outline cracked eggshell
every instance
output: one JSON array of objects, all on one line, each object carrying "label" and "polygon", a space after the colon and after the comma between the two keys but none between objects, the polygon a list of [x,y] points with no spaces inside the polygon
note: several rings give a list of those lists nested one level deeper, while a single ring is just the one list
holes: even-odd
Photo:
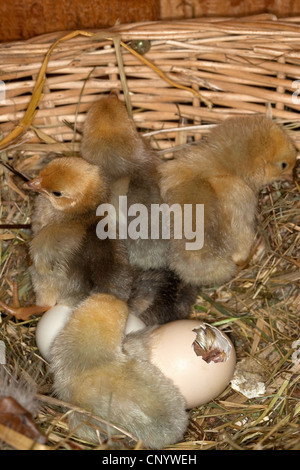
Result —
[{"label": "cracked eggshell", "polygon": [[232,378],[236,363],[236,356],[234,348],[228,337],[216,328],[200,321],[187,319],[167,323],[159,327],[152,332],[150,338],[150,360],[169,378],[173,381],[185,398],[188,409],[207,403],[215,398],[223,392]]},{"label": "cracked eggshell", "polygon": [[231,387],[243,395],[247,398],[253,398],[257,397],[262,396],[266,393],[266,388],[265,383],[269,376],[268,371],[272,369],[272,365],[266,361],[262,363],[251,357],[246,357],[240,361],[237,365],[235,369],[234,375],[231,382]]}]

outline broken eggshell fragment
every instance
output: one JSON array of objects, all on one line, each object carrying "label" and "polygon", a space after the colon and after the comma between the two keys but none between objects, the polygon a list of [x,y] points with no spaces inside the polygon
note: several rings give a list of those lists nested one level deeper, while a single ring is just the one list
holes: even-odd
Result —
[{"label": "broken eggshell fragment", "polygon": [[253,398],[263,396],[266,392],[266,388],[265,383],[269,377],[268,371],[272,369],[272,365],[263,360],[263,363],[258,362],[255,358],[250,357],[246,357],[237,363],[233,377],[231,381],[231,387],[235,390],[243,395],[247,398]]},{"label": "broken eggshell fragment", "polygon": [[180,390],[186,401],[187,409],[200,406],[212,400],[222,393],[232,379],[236,362],[236,357],[234,348],[228,337],[215,327],[197,320],[186,319],[167,323],[159,327],[152,332],[150,338],[151,362],[157,366],[167,377],[171,379]]}]

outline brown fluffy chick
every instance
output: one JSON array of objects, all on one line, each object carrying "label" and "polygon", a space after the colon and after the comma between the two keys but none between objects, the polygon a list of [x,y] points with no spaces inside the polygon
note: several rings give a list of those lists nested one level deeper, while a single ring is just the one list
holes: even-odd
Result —
[{"label": "brown fluffy chick", "polygon": [[87,410],[110,424],[103,424],[91,418],[89,424],[83,415],[75,412],[69,415],[69,423],[72,430],[82,438],[98,443],[97,430],[103,439],[120,433],[120,428],[141,440],[149,448],[160,449],[181,440],[186,429],[188,421],[184,399],[171,380],[165,377],[156,366],[152,365],[147,359],[143,340],[144,334],[135,333],[134,345],[130,344],[127,348],[124,333],[125,326],[128,316],[128,308],[126,303],[111,295],[95,294],[86,299],[73,313],[67,325],[55,340],[51,348],[51,366],[54,377],[54,390],[59,398],[76,406]]},{"label": "brown fluffy chick", "polygon": [[118,240],[98,240],[96,233],[96,209],[100,203],[106,202],[110,196],[106,178],[98,167],[93,165],[78,157],[61,157],[53,160],[41,171],[37,178],[28,183],[28,187],[40,193],[36,200],[35,207],[32,218],[32,225],[34,237],[30,246],[32,264],[30,271],[36,296],[37,305],[53,306],[58,303],[66,305],[73,308],[94,289],[101,292],[118,293],[119,298],[128,299],[131,287],[131,273],[128,263],[125,247]]},{"label": "brown fluffy chick", "polygon": [[[150,215],[151,204],[162,204],[157,168],[161,161],[156,152],[152,150],[149,143],[138,133],[134,120],[129,116],[125,106],[115,95],[105,95],[91,106],[85,120],[81,145],[81,153],[83,158],[92,163],[98,165],[108,178],[111,184],[112,201],[118,206],[118,196],[127,196],[128,207],[136,203],[146,206]],[[125,240],[131,265],[144,269],[154,269],[167,267],[167,254],[168,244],[166,240],[159,239],[155,240],[150,238],[151,228],[149,224],[149,239]],[[128,217],[128,223],[134,218]]]},{"label": "brown fluffy chick", "polygon": [[134,121],[129,116],[125,106],[115,94],[109,94],[104,96],[94,103],[89,110],[85,120],[82,140],[81,145],[81,153],[84,158],[91,163],[99,165],[108,176],[114,180],[124,176],[134,176],[140,172],[145,173],[151,172],[154,165],[158,162],[158,158],[146,141],[138,134]]},{"label": "brown fluffy chick", "polygon": [[282,128],[266,117],[257,115],[232,118],[215,127],[206,140],[181,151],[175,160],[162,164],[160,168],[162,196],[167,204],[180,203],[182,210],[184,204],[193,204],[193,231],[196,227],[195,210],[196,204],[204,204],[204,243],[201,249],[186,249],[186,242],[191,240],[173,238],[170,243],[169,260],[169,267],[174,270],[183,281],[198,285],[221,284],[231,279],[236,273],[239,265],[243,264],[248,257],[255,238],[255,220],[259,190],[265,185],[281,179],[291,178],[296,159],[296,151],[292,142]]}]

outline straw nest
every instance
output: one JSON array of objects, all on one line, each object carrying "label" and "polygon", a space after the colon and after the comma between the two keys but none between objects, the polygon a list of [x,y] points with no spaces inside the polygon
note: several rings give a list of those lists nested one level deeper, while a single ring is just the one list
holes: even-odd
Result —
[{"label": "straw nest", "polygon": [[[55,154],[78,152],[85,112],[99,95],[118,89],[140,131],[145,134],[163,158],[169,158],[176,149],[202,137],[216,123],[233,115],[249,113],[268,113],[287,128],[299,149],[300,141],[298,115],[300,108],[298,97],[300,70],[300,19],[280,20],[267,15],[243,19],[218,19],[147,23],[122,26],[110,30],[51,34],[26,41],[0,45],[1,106],[0,110],[1,158],[31,177]],[[257,250],[249,265],[227,284],[200,290],[198,301],[192,316],[213,324],[231,336],[236,348],[238,362],[243,369],[247,369],[251,380],[263,384],[263,389],[248,397],[230,385],[216,400],[190,412],[190,423],[184,441],[171,447],[178,450],[217,449],[299,449],[300,390],[299,385],[300,332],[299,319],[300,304],[299,273],[300,202],[297,169],[295,183],[275,184],[265,188],[260,194],[258,215]],[[45,438],[38,444],[24,432],[0,424],[0,440],[3,449],[15,448],[88,449],[95,447],[69,434],[65,418],[73,409],[71,404],[63,404],[51,395],[51,380],[47,365],[37,350],[34,338],[38,317],[22,323],[1,312],[0,339],[6,346],[6,373],[29,378],[36,388],[31,399],[39,399],[40,407],[33,420]],[[9,303],[17,285],[21,305],[35,302],[27,270],[28,264],[26,256],[31,235],[30,224],[32,197],[25,192],[19,179],[1,165],[1,223],[5,225],[0,232],[1,252],[0,299]],[[142,444],[135,441],[126,442],[126,432],[120,432],[119,441],[130,448],[141,448]],[[99,449],[111,448],[112,442],[99,443]]]}]

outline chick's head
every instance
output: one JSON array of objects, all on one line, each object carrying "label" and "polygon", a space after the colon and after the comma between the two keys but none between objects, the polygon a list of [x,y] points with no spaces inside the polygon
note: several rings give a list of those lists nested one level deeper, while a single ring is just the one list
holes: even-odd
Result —
[{"label": "chick's head", "polygon": [[251,120],[250,116],[246,119],[248,126],[249,138],[247,142],[247,147],[248,158],[245,167],[247,178],[253,186],[257,189],[272,182],[287,179],[292,180],[293,174],[293,168],[295,167],[297,154],[295,145],[284,130],[272,120],[262,116],[253,116]]},{"label": "chick's head", "polygon": [[270,130],[270,144],[267,149],[264,161],[264,184],[268,184],[278,180],[291,180],[293,176],[293,170],[295,166],[297,153],[295,147],[292,142],[284,132],[278,126],[274,125]]},{"label": "chick's head", "polygon": [[47,198],[55,209],[65,212],[84,213],[92,210],[97,207],[99,203],[107,200],[108,190],[108,186],[105,177],[97,166],[93,165],[79,157],[61,157],[53,160],[39,173],[38,177],[28,182],[26,186],[40,193]]},{"label": "chick's head", "polygon": [[223,156],[223,164],[230,173],[233,172],[247,180],[251,187],[256,190],[260,190],[264,185],[269,184],[275,181],[285,179],[291,179],[296,161],[296,149],[293,142],[282,127],[277,124],[271,119],[261,115],[252,115],[229,119],[216,128],[212,134],[212,137],[217,134],[216,142],[219,147],[219,154]]}]

